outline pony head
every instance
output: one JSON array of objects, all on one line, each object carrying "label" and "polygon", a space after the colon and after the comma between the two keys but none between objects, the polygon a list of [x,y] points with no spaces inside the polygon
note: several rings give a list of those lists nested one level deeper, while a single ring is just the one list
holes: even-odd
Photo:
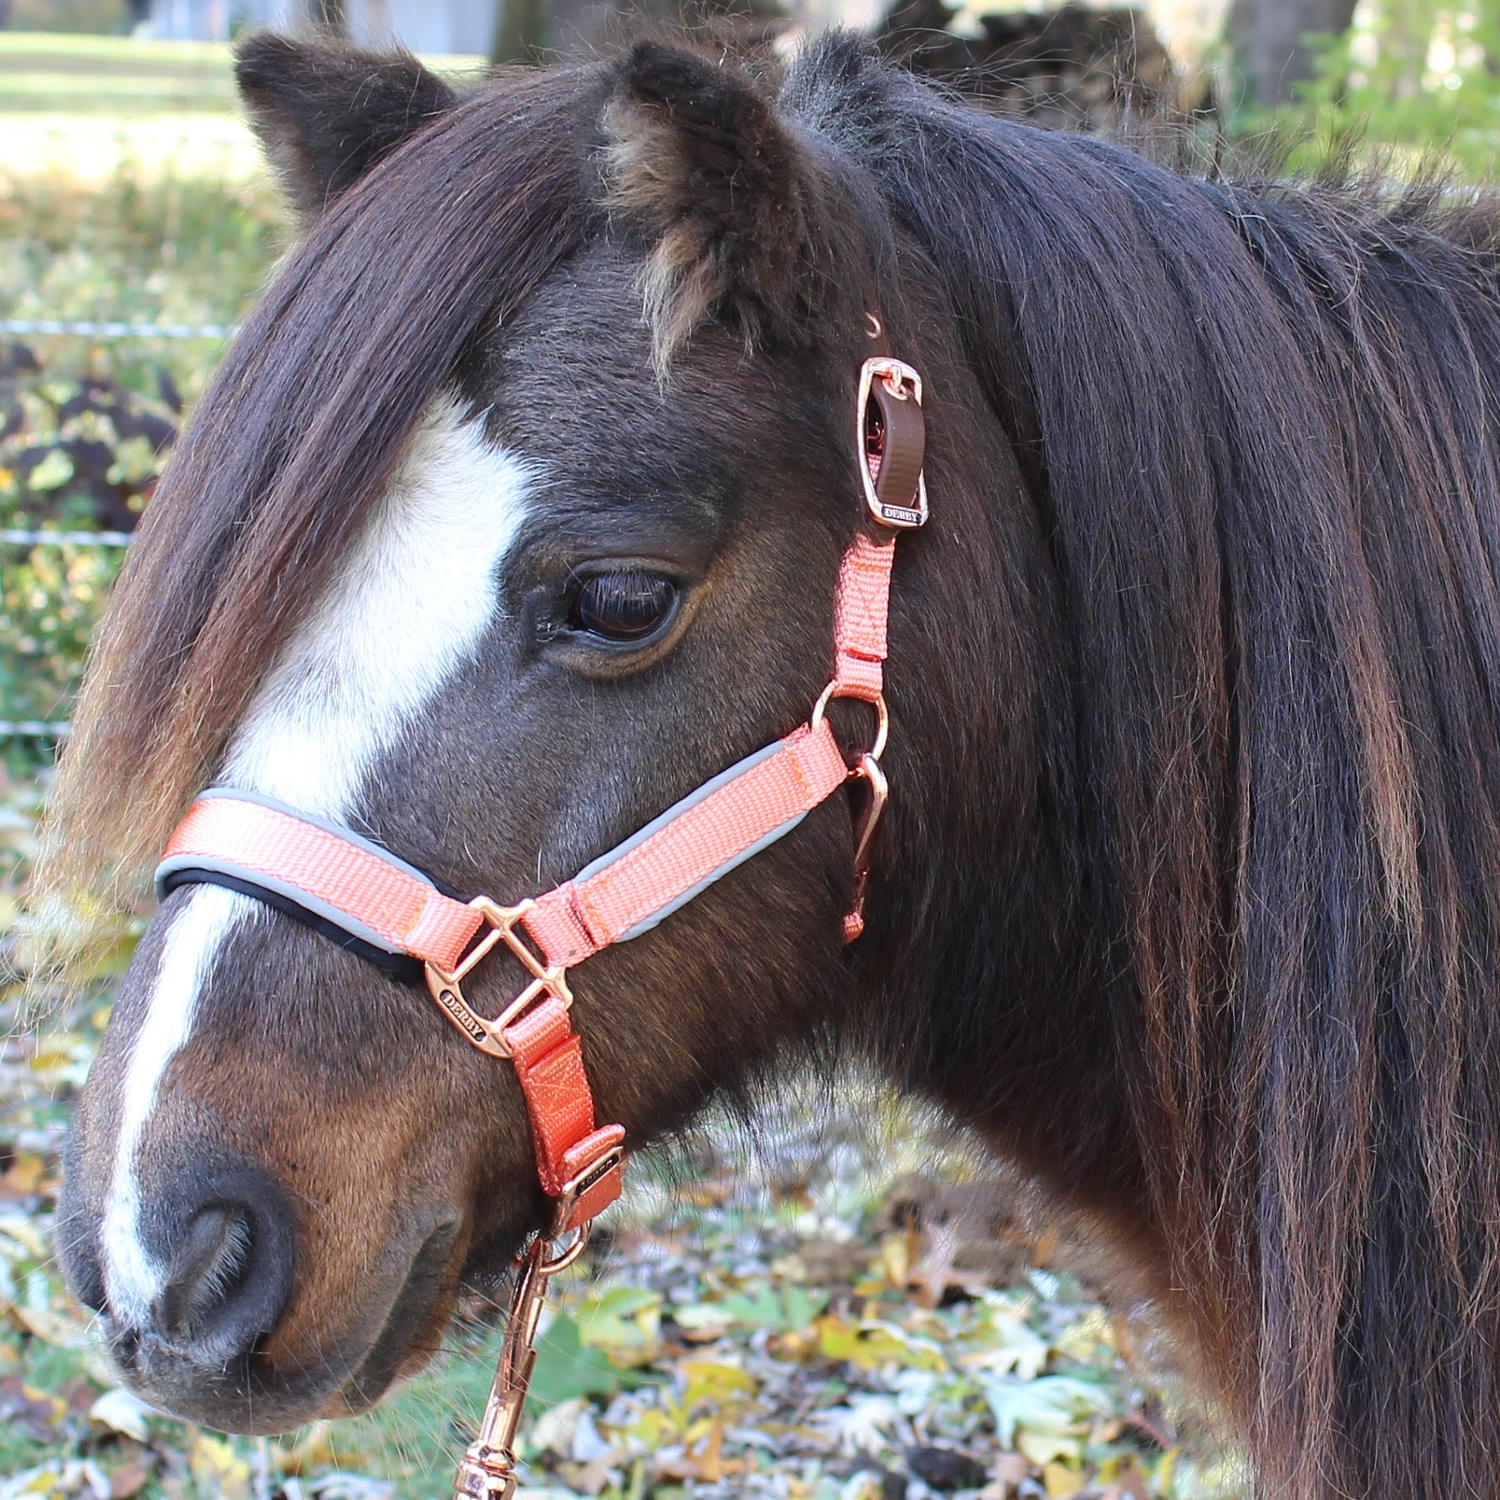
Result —
[{"label": "pony head", "polygon": [[[138,869],[205,781],[271,797],[369,836],[453,890],[511,901],[558,882],[726,766],[802,723],[828,674],[836,573],[863,511],[850,416],[874,307],[898,350],[933,344],[894,279],[892,231],[866,181],[774,111],[744,78],[691,53],[645,44],[617,63],[508,80],[463,99],[415,63],[260,37],[239,50],[239,86],[305,230],[199,407],[131,553],[84,699],[58,802],[60,884],[102,865]],[[221,1427],[265,1431],[364,1408],[431,1355],[461,1291],[490,1287],[544,1213],[524,1108],[509,1070],[469,1048],[421,992],[242,891],[194,884],[164,899],[126,977],[77,1116],[59,1235],[68,1272],[132,1385],[163,1407]],[[574,983],[597,1105],[637,1145],[681,1125],[716,1091],[736,1089],[830,1031],[851,877],[849,811],[840,797],[656,930],[591,962]],[[496,961],[474,978],[470,1003],[492,1015],[517,987],[518,968]]]}]

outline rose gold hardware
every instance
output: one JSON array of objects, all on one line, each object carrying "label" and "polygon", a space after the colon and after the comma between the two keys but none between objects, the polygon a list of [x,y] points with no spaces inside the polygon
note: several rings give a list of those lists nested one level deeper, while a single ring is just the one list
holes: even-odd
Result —
[{"label": "rose gold hardware", "polygon": [[[868,752],[869,756],[878,761],[883,754],[888,741],[890,722],[889,711],[883,694],[879,694],[872,702],[877,718],[877,725],[875,741]],[[821,693],[814,706],[809,721],[809,727],[815,730],[822,723],[828,703],[834,698],[837,682],[830,682]]]},{"label": "rose gold hardware", "polygon": [[478,1432],[458,1465],[454,1486],[455,1500],[511,1500],[517,1486],[515,1446],[535,1359],[535,1337],[550,1278],[578,1261],[588,1242],[593,1220],[569,1223],[575,1206],[604,1175],[619,1168],[624,1160],[623,1146],[612,1146],[565,1182],[556,1203],[550,1232],[536,1237],[518,1262],[519,1271],[497,1369]]},{"label": "rose gold hardware", "polygon": [[[886,355],[866,359],[861,368],[858,389],[856,417],[856,451],[860,456],[860,473],[867,509],[880,524],[899,529],[913,529],[926,523],[929,513],[925,477],[920,468],[921,448],[920,413],[915,414],[916,431],[908,435],[916,449],[915,497],[898,504],[882,499],[878,492],[876,474],[872,472],[867,439],[869,411],[877,378],[887,394],[900,401],[912,400],[919,409],[924,398],[920,373],[908,363]],[[893,455],[887,451],[882,462],[890,462]]]},{"label": "rose gold hardware", "polygon": [[561,1256],[548,1256],[552,1242],[542,1237],[535,1239],[521,1258],[497,1368],[478,1432],[459,1462],[454,1479],[454,1500],[511,1500],[517,1486],[515,1444],[536,1356],[535,1339],[550,1276],[577,1258],[588,1235],[585,1225],[576,1244]]},{"label": "rose gold hardware", "polygon": [[[502,1034],[542,994],[551,994],[569,1009],[573,1000],[563,965],[548,965],[525,944],[515,930],[518,924],[536,904],[530,898],[506,908],[481,895],[468,904],[481,914],[490,928],[451,972],[431,962],[425,964],[425,976],[430,993],[444,1013],[475,1047],[491,1056],[508,1059],[513,1055]],[[493,1020],[475,1013],[464,996],[460,983],[486,955],[502,942],[532,977],[531,982]]]},{"label": "rose gold hardware", "polygon": [[850,775],[851,781],[864,780],[869,788],[869,799],[862,815],[856,819],[854,864],[855,884],[850,910],[843,919],[843,935],[845,944],[855,941],[864,931],[864,907],[872,859],[873,846],[882,822],[889,796],[888,782],[876,756],[872,752],[861,755]]},{"label": "rose gold hardware", "polygon": [[[515,1446],[536,1356],[535,1339],[550,1277],[575,1263],[587,1245],[592,1222],[587,1220],[573,1230],[574,1238],[559,1251],[560,1235],[537,1236],[517,1260],[518,1273],[496,1371],[478,1431],[456,1469],[454,1484],[454,1500],[511,1500],[517,1486]],[[624,1153],[615,1147],[565,1185],[563,1202],[571,1202],[605,1171],[619,1165]],[[562,1222],[561,1212],[553,1222]]]},{"label": "rose gold hardware", "polygon": [[576,1231],[572,1239],[563,1250],[559,1251],[542,1265],[541,1271],[545,1275],[554,1274],[574,1264],[587,1246],[589,1239],[590,1222],[587,1222]]},{"label": "rose gold hardware", "polygon": [[868,324],[867,337],[873,340],[881,339],[883,332],[883,327],[880,318],[872,313],[867,313],[866,316]]},{"label": "rose gold hardware", "polygon": [[[862,422],[873,382],[879,377],[892,394],[902,399],[909,393],[920,406],[923,399],[923,387],[920,373],[910,363],[888,356],[875,356],[865,360],[861,368],[860,379],[861,406],[859,414]],[[861,447],[863,440],[863,433],[861,428]]]},{"label": "rose gold hardware", "polygon": [[857,824],[854,863],[856,871],[860,876],[866,875],[871,863],[870,858],[875,838],[880,828],[889,798],[889,784],[876,756],[872,753],[864,753],[851,773],[851,779],[862,779],[868,784],[870,796],[865,812]]},{"label": "rose gold hardware", "polygon": [[568,1259],[551,1266],[552,1270],[562,1269],[565,1264],[570,1264],[582,1250],[591,1220],[585,1220],[581,1226],[571,1223],[576,1207],[582,1199],[610,1173],[622,1169],[626,1155],[623,1145],[615,1145],[563,1183],[554,1205],[551,1232],[554,1244],[575,1228],[581,1232],[576,1246],[564,1252]]}]

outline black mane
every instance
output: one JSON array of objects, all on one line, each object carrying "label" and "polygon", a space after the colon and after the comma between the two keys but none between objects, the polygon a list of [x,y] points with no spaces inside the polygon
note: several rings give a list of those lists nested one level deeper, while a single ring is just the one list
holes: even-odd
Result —
[{"label": "black mane", "polygon": [[1062,595],[1074,700],[1056,706],[1057,761],[1074,766],[1076,800],[1058,813],[1075,827],[1115,951],[1102,958],[1118,1035],[1140,1066],[1131,1106],[1158,1221],[1170,1227],[1174,1275],[1212,1324],[1212,1303],[1234,1310],[1218,1351],[1274,1483],[1298,1494],[1484,1494],[1500,1486],[1500,1413],[1493,1351],[1500,1346],[1500,1011],[1493,994],[1500,963],[1500,453],[1500,214],[1472,200],[1452,206],[1438,192],[1248,186],[1178,174],[1104,142],[979,116],[869,62],[847,39],[818,45],[792,74],[785,101],[803,122],[876,177],[895,216],[938,268],[971,363],[1026,470]]}]

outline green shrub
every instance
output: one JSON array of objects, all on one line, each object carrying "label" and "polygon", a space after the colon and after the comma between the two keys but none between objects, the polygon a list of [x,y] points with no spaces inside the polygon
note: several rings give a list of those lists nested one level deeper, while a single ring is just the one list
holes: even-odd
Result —
[{"label": "green shrub", "polygon": [[123,34],[130,30],[130,10],[124,0],[12,0],[9,24],[12,30],[57,33]]},{"label": "green shrub", "polygon": [[1315,144],[1310,156],[1357,141],[1362,154],[1380,158],[1381,168],[1405,173],[1446,159],[1462,176],[1479,182],[1500,177],[1500,9],[1484,0],[1364,0],[1349,31],[1339,38],[1324,37],[1317,43],[1318,65],[1314,78],[1298,88],[1298,101],[1270,112],[1247,111],[1231,121],[1238,134],[1270,128],[1293,130]]},{"label": "green shrub", "polygon": [[[11,318],[232,325],[243,317],[267,275],[286,233],[280,203],[266,182],[186,176],[127,157],[124,170],[102,185],[38,175],[16,178],[0,201],[0,305]],[[93,339],[38,337],[0,347],[0,529],[125,527],[145,502],[184,404],[190,404],[223,354],[222,342],[211,339]],[[119,550],[49,544],[28,549],[0,544],[0,720],[67,718],[88,640],[121,560]],[[16,774],[50,759],[53,746],[45,739],[0,739],[0,760]]]}]

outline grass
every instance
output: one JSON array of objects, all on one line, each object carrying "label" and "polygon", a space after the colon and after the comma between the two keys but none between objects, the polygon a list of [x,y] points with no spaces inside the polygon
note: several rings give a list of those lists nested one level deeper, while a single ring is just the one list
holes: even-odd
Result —
[{"label": "grass", "polygon": [[137,41],[133,39],[0,31],[0,131],[11,132],[3,117],[16,111],[95,116],[119,115],[132,122],[146,116],[184,113],[233,115],[236,107],[227,49],[215,44]]},{"label": "grass", "polygon": [[[13,320],[233,326],[245,317],[293,229],[232,96],[228,50],[221,46],[0,32],[0,316]],[[33,455],[50,440],[70,437],[55,417],[84,381],[112,381],[154,406],[195,400],[223,352],[222,339],[105,338],[26,335],[19,340],[42,366],[39,374],[0,383],[0,527],[28,527],[88,519],[54,468],[37,475]],[[65,716],[84,638],[112,570],[53,552],[19,556],[7,548],[0,607],[0,720]],[[158,465],[123,452],[120,467],[146,487]],[[0,745],[0,760],[17,765],[14,742]],[[448,69],[474,65],[475,59],[434,59]],[[27,744],[22,753],[33,760],[46,746]]]},{"label": "grass", "polygon": [[[262,177],[243,177],[232,167],[233,146],[217,151],[200,140],[193,143],[190,163],[139,154],[137,141],[121,150],[103,182],[46,172],[0,174],[0,304],[13,319],[111,321],[229,326],[240,320],[252,304],[289,235],[280,199]],[[188,398],[198,393],[221,352],[212,342],[148,339],[40,343],[34,336],[29,345],[43,365],[99,375],[115,375],[141,386],[155,384],[154,373],[165,371]],[[63,135],[57,145],[66,158],[78,150],[78,137]]]},{"label": "grass", "polygon": [[[159,115],[236,115],[237,106],[226,45],[0,31],[0,120],[8,113],[45,111],[78,116],[123,116],[128,122]],[[429,65],[447,72],[472,73],[484,66],[484,59],[467,56],[427,57]]]},{"label": "grass", "polygon": [[[0,304],[9,318],[157,322],[230,325],[243,316],[287,240],[289,228],[281,203],[267,179],[249,131],[235,112],[226,49],[205,44],[143,43],[120,39],[0,33],[0,134],[8,147],[0,158]],[[138,375],[141,364],[165,369],[188,397],[197,393],[219,355],[217,348],[161,340],[121,344],[49,344],[35,351],[44,361],[78,372]]]}]

